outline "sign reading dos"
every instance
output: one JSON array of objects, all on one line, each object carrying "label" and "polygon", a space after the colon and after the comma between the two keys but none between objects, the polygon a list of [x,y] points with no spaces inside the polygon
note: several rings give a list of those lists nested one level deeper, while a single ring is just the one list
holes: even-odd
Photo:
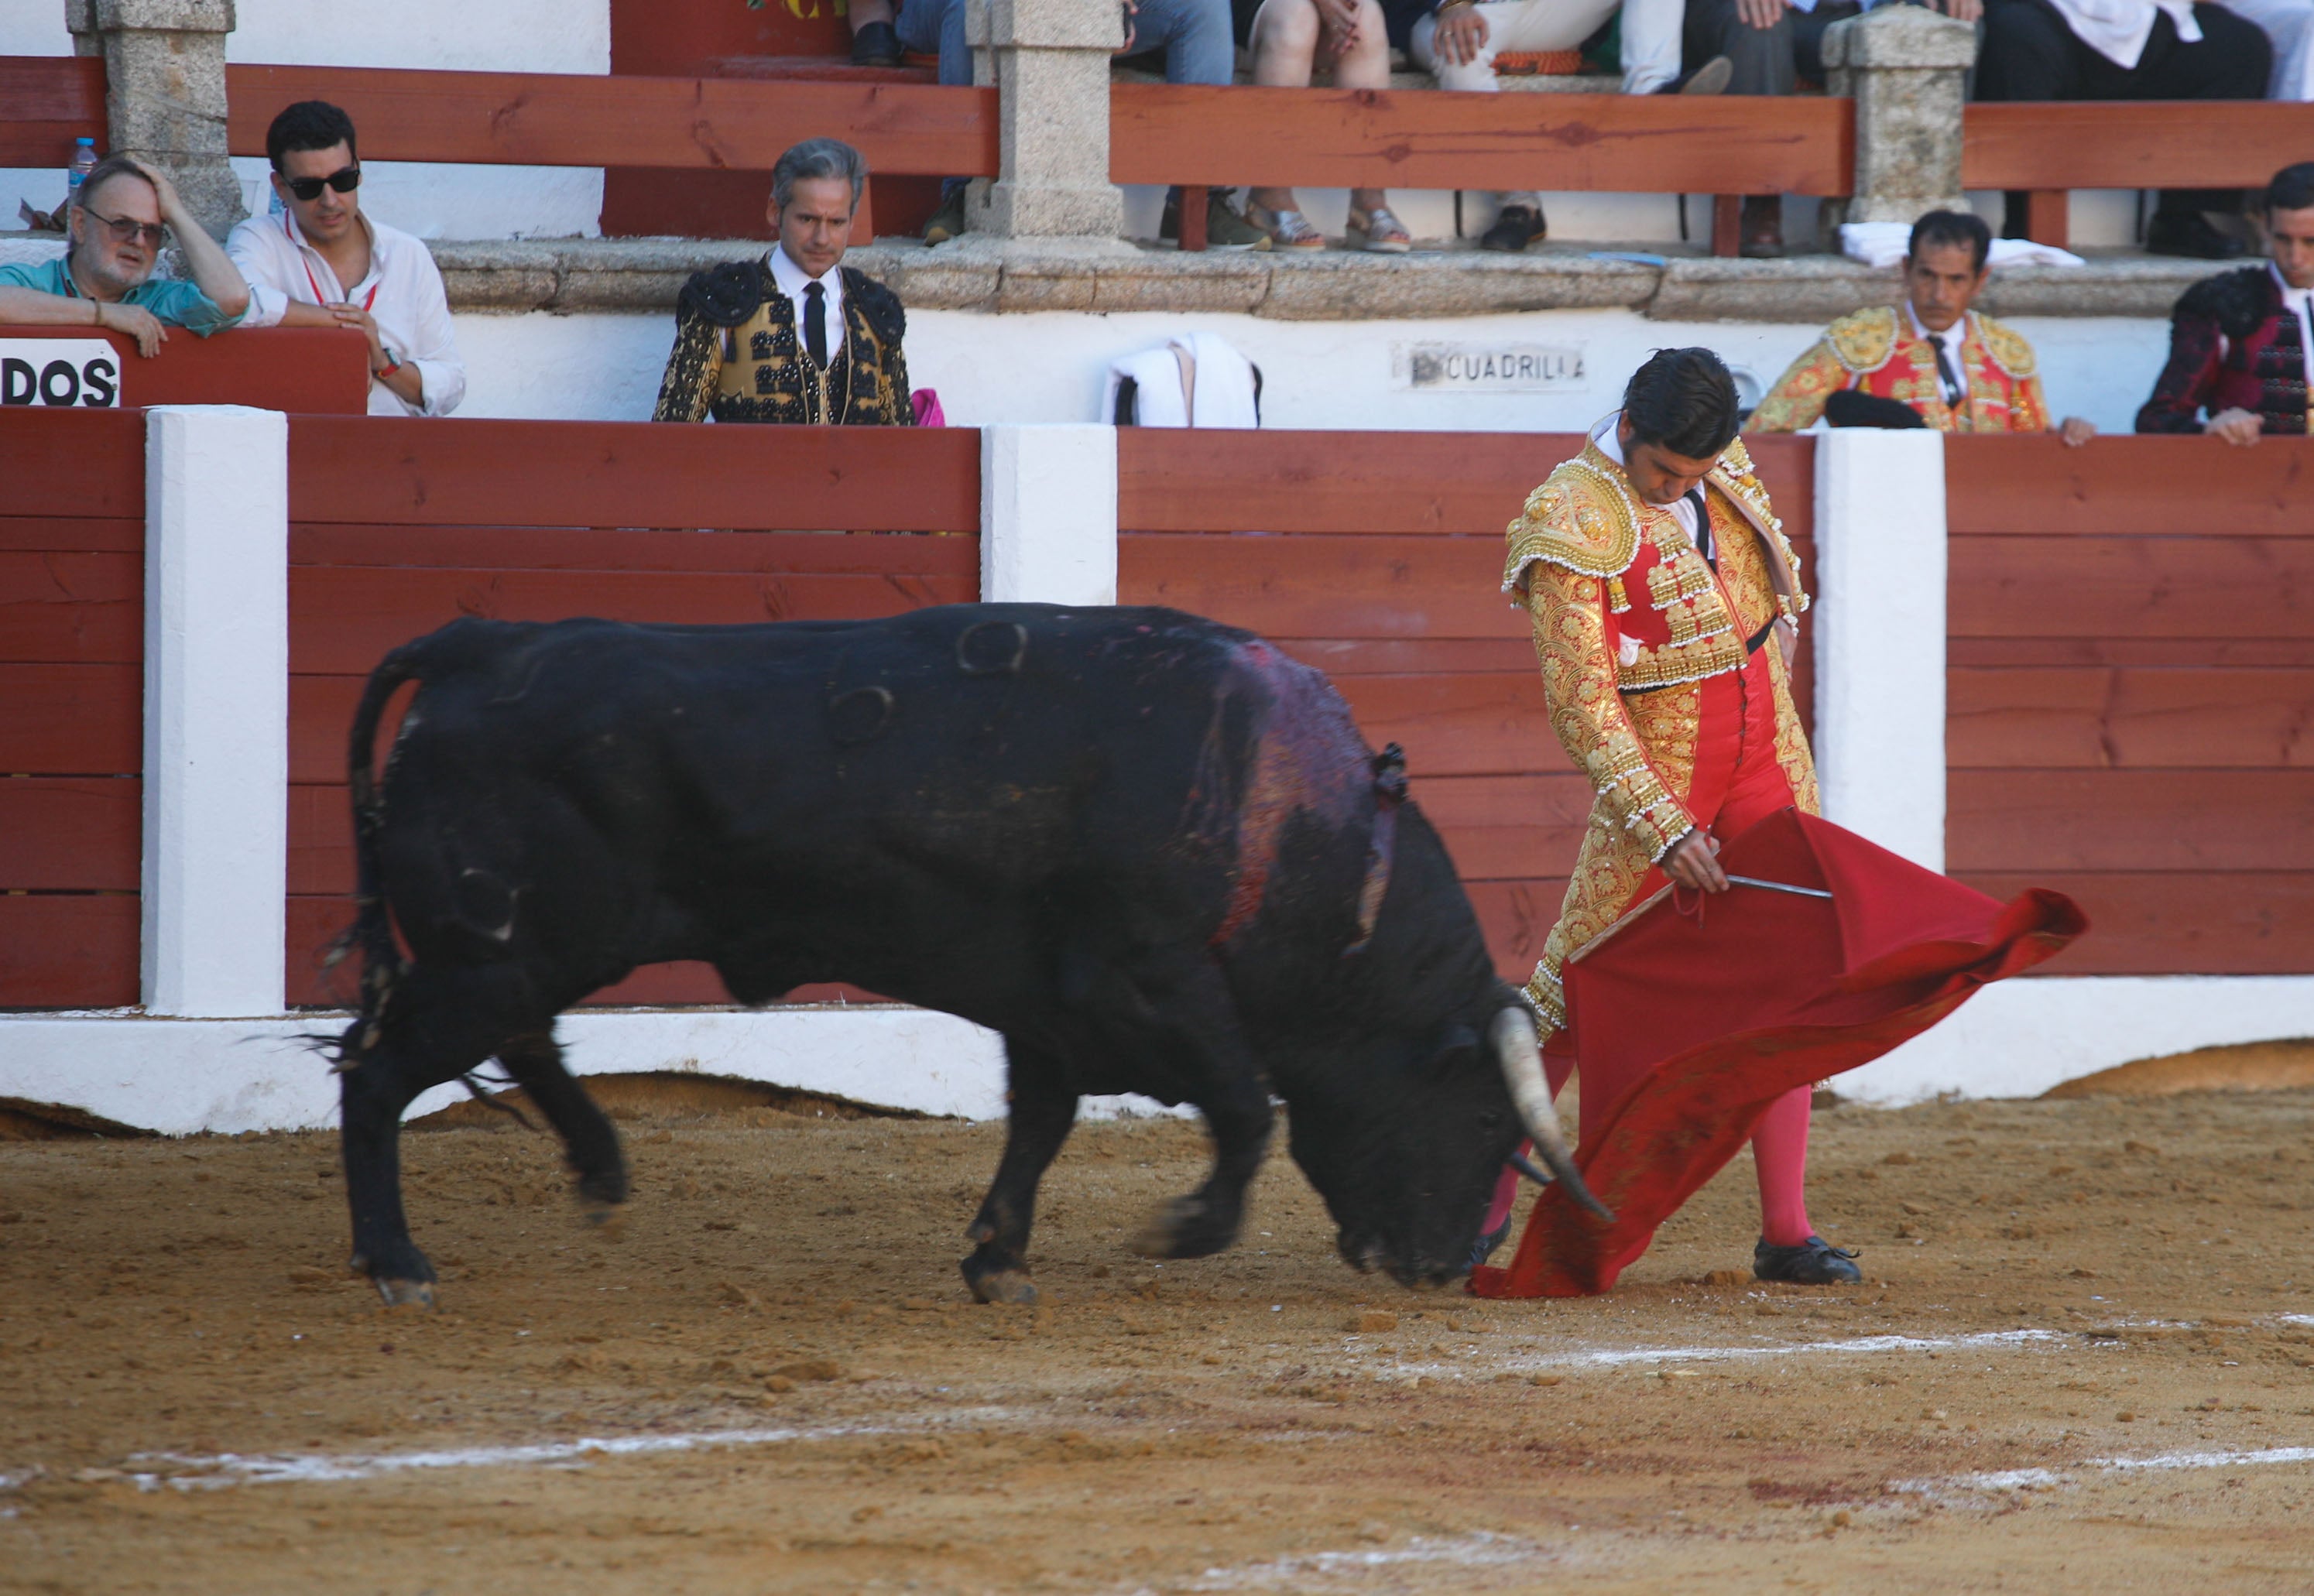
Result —
[{"label": "sign reading dos", "polygon": [[1417,391],[1482,393],[1577,392],[1587,389],[1583,348],[1507,343],[1422,343],[1393,346],[1393,377],[1400,385]]},{"label": "sign reading dos", "polygon": [[121,407],[119,360],[111,344],[100,339],[0,339],[0,405],[102,408]]}]

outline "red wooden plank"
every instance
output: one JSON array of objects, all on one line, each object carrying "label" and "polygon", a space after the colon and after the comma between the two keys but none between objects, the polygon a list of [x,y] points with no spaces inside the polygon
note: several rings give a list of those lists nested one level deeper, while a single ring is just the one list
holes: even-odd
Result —
[{"label": "red wooden plank", "polygon": [[66,891],[137,890],[141,856],[141,781],[134,778],[65,778],[18,777],[0,780],[0,890]]},{"label": "red wooden plank", "polygon": [[916,84],[403,70],[278,65],[228,65],[228,148],[237,155],[262,155],[266,128],[282,105],[318,98],[344,107],[360,128],[363,154],[373,160],[769,172],[781,152],[807,137],[835,134],[862,151],[871,170],[896,174],[994,176],[999,172],[994,90]]},{"label": "red wooden plank", "polygon": [[1482,881],[1467,884],[1467,894],[1478,916],[1498,974],[1515,985],[1524,984],[1531,976],[1541,956],[1544,941],[1559,916],[1568,883],[1563,878],[1543,877],[1515,881]]},{"label": "red wooden plank", "polygon": [[2211,437],[2115,435],[2071,449],[2053,436],[1967,435],[1947,438],[1947,525],[1956,535],[2082,533],[2109,536],[2194,533],[2303,538],[2314,535],[2314,515],[2308,511],[2308,487],[2314,482],[2314,438],[2276,436],[2244,450]]},{"label": "red wooden plank", "polygon": [[2314,668],[2314,637],[2291,639],[2218,637],[2167,639],[2116,638],[1948,638],[1947,663],[1955,668],[1997,669],[2122,666],[2188,670],[2291,670]]},{"label": "red wooden plank", "polygon": [[160,405],[232,403],[288,411],[361,417],[366,410],[369,381],[367,344],[359,333],[348,330],[278,328],[242,330],[208,339],[175,332],[150,359],[136,355],[134,341],[119,333],[40,327],[0,329],[0,356],[5,353],[5,340],[64,336],[105,341],[112,346],[119,375],[121,405],[138,408]]},{"label": "red wooden plank", "polygon": [[138,1002],[140,906],[134,894],[87,895],[0,894],[0,1010],[126,1007]]},{"label": "red wooden plank", "polygon": [[0,516],[0,551],[69,551],[76,553],[120,552],[141,558],[144,542],[143,520],[124,517],[99,518],[54,515],[37,516]]},{"label": "red wooden plank", "polygon": [[0,664],[0,774],[110,775],[137,772],[142,767],[142,673],[140,665]]},{"label": "red wooden plank", "polygon": [[1947,862],[1952,872],[2314,870],[2314,771],[1964,771],[1950,772],[1947,782]]},{"label": "red wooden plank", "polygon": [[139,661],[143,634],[142,558],[135,553],[0,552],[0,661],[21,663],[105,663]]},{"label": "red wooden plank", "polygon": [[[130,519],[141,525],[145,516],[145,418],[133,411],[11,407],[0,411],[0,484],[5,484],[0,508],[10,517],[100,518],[115,522]],[[28,334],[34,330],[0,330],[0,333]]]},{"label": "red wooden plank", "polygon": [[1955,636],[2071,637],[2259,637],[2299,639],[2314,633],[2314,539],[2221,536],[2133,537],[2080,534],[2057,536],[1954,536],[1948,542],[1948,629]]},{"label": "red wooden plank", "polygon": [[37,203],[53,207],[64,199],[60,175],[78,137],[92,137],[102,149],[107,141],[104,65],[101,57],[0,57],[0,167],[57,168],[59,173],[58,192],[27,196]]},{"label": "red wooden plank", "polygon": [[1166,604],[1277,638],[1354,636],[1516,639],[1528,635],[1528,622],[1499,592],[1503,544],[1490,538],[1333,537],[1321,535],[1216,537],[1200,534],[1137,534],[1119,538],[1119,595],[1122,602]]},{"label": "red wooden plank", "polygon": [[2062,891],[2080,904],[2090,921],[2090,931],[2046,968],[2051,976],[2105,974],[2259,974],[2314,973],[2314,871],[2080,873],[2053,870],[2009,873],[1963,873],[1965,883],[2004,901],[2034,886]]},{"label": "red wooden plank", "polygon": [[2314,767],[2314,670],[2157,670],[2093,668],[1953,669],[1948,674],[1947,764],[1952,769],[2031,769],[2053,767],[2208,767],[2260,769]]},{"label": "red wooden plank", "polygon": [[1532,643],[1524,635],[1515,638],[1455,639],[1400,638],[1345,638],[1287,639],[1283,645],[1294,657],[1334,677],[1382,675],[1487,674],[1516,675],[1538,669]]},{"label": "red wooden plank", "polygon": [[1531,491],[1560,462],[1580,450],[1583,439],[1574,434],[1219,431],[1138,428],[1119,429],[1119,526],[1139,532],[1197,533],[1456,533],[1499,538]]},{"label": "red wooden plank", "polygon": [[977,532],[979,525],[979,441],[973,429],[677,426],[649,423],[467,420],[447,428],[424,418],[343,419],[297,417],[290,427],[290,510],[293,522],[656,527],[678,510],[685,525],[785,531]]},{"label": "red wooden plank", "polygon": [[1965,108],[1962,181],[1966,189],[2141,189],[2261,186],[2314,142],[2314,105],[2283,101],[2183,101],[1977,102]]},{"label": "red wooden plank", "polygon": [[290,560],[293,566],[353,568],[371,567],[616,573],[708,572],[748,575],[861,575],[904,582],[925,577],[953,580],[977,577],[979,538],[967,534],[779,533],[519,526],[426,526],[320,523],[291,526]]},{"label": "red wooden plank", "polygon": [[1117,84],[1110,94],[1110,176],[1116,183],[1258,184],[1665,192],[1782,192],[1839,196],[1850,191],[1853,166],[1853,107],[1849,100],[1577,94],[1519,97],[1456,93]]},{"label": "red wooden plank", "polygon": [[667,624],[734,624],[778,621],[857,619],[976,598],[977,583],[953,577],[901,578],[811,574],[743,577],[717,573],[600,573],[305,568],[290,572],[292,671],[317,675],[367,674],[392,648],[463,615],[541,621],[581,616]]}]

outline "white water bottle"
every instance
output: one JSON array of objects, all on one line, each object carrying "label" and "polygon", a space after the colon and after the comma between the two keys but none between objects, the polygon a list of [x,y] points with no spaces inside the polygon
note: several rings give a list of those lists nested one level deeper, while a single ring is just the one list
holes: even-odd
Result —
[{"label": "white water bottle", "polygon": [[89,172],[94,168],[99,160],[93,137],[82,137],[75,139],[75,147],[66,168],[68,202],[76,198]]}]

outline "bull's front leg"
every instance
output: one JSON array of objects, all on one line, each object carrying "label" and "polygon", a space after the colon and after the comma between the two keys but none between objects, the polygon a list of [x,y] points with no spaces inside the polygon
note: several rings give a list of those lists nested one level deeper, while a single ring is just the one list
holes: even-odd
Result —
[{"label": "bull's front leg", "polygon": [[436,1270],[411,1237],[402,1200],[399,1146],[402,1113],[426,1085],[413,1084],[402,1059],[390,1051],[373,1051],[341,1077],[341,1146],[353,1234],[352,1268],[370,1276],[388,1305],[433,1304]]},{"label": "bull's front leg", "polygon": [[1134,1239],[1134,1249],[1144,1256],[1175,1258],[1206,1257],[1225,1249],[1235,1241],[1243,1221],[1246,1191],[1263,1160],[1272,1130],[1273,1115],[1267,1091],[1260,1080],[1250,1071],[1216,1082],[1217,1089],[1197,1101],[1214,1142],[1214,1165],[1206,1182],[1194,1192],[1170,1201]]},{"label": "bull's front leg", "polygon": [[1053,1054],[1008,1035],[1009,1113],[1007,1140],[1001,1163],[978,1213],[966,1235],[979,1245],[959,1265],[976,1301],[1020,1305],[1034,1304],[1038,1295],[1025,1262],[1039,1180],[1071,1132],[1076,1115],[1078,1095],[1065,1085],[1062,1066]]}]

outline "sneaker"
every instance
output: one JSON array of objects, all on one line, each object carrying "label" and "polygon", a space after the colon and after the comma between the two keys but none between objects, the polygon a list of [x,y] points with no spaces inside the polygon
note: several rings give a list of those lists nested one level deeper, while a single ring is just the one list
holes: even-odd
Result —
[{"label": "sneaker", "polygon": [[1742,201],[1739,236],[1739,254],[1744,259],[1779,259],[1786,253],[1782,232],[1782,201],[1780,196],[1745,196]]},{"label": "sneaker", "polygon": [[[1271,246],[1270,235],[1241,215],[1227,202],[1235,190],[1214,187],[1207,190],[1206,216],[1206,248],[1217,251],[1267,251]],[[1159,231],[1160,240],[1178,242],[1179,237],[1180,189],[1169,189]]]},{"label": "sneaker", "polygon": [[2186,212],[2157,212],[2148,222],[2145,244],[2147,253],[2201,260],[2221,260],[2236,259],[2246,252],[2241,242],[2213,225],[2201,211]]},{"label": "sneaker", "polygon": [[1854,1250],[1836,1248],[1818,1235],[1810,1235],[1803,1244],[1773,1245],[1762,1239],[1755,1246],[1753,1274],[1758,1280],[1814,1285],[1859,1283],[1863,1277],[1853,1261],[1859,1256]]},{"label": "sneaker", "polygon": [[852,36],[852,62],[857,66],[894,67],[903,65],[904,50],[893,24],[885,21],[866,23]]},{"label": "sneaker", "polygon": [[922,236],[928,246],[942,243],[966,233],[965,198],[963,190],[959,190],[945,198],[926,225]]},{"label": "sneaker", "polygon": [[1547,223],[1541,210],[1518,206],[1504,207],[1494,224],[1480,236],[1480,247],[1485,250],[1504,252],[1519,252],[1547,236]]},{"label": "sneaker", "polygon": [[1717,95],[1725,93],[1733,75],[1733,62],[1727,56],[1717,56],[1703,64],[1676,89],[1679,93],[1699,95]]}]

